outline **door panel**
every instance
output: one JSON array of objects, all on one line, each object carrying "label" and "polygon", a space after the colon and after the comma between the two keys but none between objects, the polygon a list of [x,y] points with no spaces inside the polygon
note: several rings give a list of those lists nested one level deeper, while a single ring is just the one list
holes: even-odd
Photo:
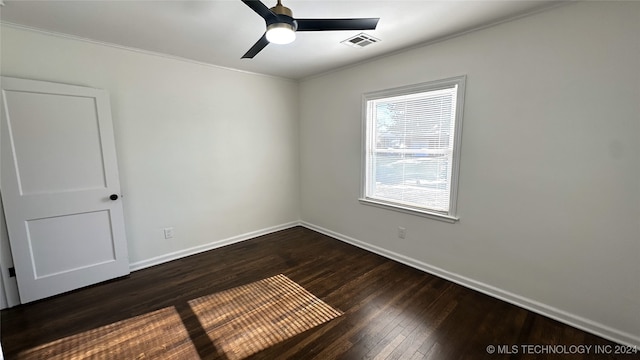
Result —
[{"label": "door panel", "polygon": [[[114,245],[110,230],[111,224],[109,211],[101,211],[68,215],[27,221],[27,237],[35,267],[34,271],[36,279],[47,277],[115,260]],[[68,253],[67,249],[75,249]],[[85,241],[91,237],[92,241]]]},{"label": "door panel", "polygon": [[[104,188],[106,184],[100,144],[99,126],[96,111],[96,99],[88,97],[68,96],[17,91],[5,91],[6,103],[12,105],[8,109],[9,130],[16,159],[17,171],[21,195]],[[73,136],[69,136],[68,131],[73,128]],[[77,168],[81,168],[82,172],[73,171]],[[64,122],[65,126],[58,126]]]},{"label": "door panel", "polygon": [[25,303],[127,274],[129,270],[121,197],[114,201],[108,199],[111,194],[120,194],[115,148],[108,94],[102,90],[69,85],[2,77],[1,183],[3,202],[21,302]]}]

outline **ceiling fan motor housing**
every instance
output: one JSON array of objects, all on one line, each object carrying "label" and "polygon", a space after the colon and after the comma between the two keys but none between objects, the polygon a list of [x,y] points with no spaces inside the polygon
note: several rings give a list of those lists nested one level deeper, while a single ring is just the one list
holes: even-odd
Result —
[{"label": "ceiling fan motor housing", "polygon": [[277,5],[269,9],[274,13],[280,15],[285,15],[289,17],[293,18],[293,16],[292,12],[289,8],[282,5],[280,1],[278,1]]},{"label": "ceiling fan motor housing", "polygon": [[298,26],[297,23],[293,17],[293,13],[289,8],[284,6],[278,0],[278,4],[270,9],[277,16],[274,18],[266,19],[267,28],[274,27],[278,26],[273,24],[279,24],[284,23],[290,25],[293,29],[293,31],[296,31]]}]

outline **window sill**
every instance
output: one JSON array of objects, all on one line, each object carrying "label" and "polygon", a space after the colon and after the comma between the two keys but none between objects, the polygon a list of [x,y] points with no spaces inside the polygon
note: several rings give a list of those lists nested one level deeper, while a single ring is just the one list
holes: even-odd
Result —
[{"label": "window sill", "polygon": [[364,198],[360,198],[359,201],[362,204],[381,208],[389,210],[396,211],[409,214],[428,218],[445,222],[452,223],[459,221],[459,218],[443,214],[421,210],[415,208],[403,206],[395,204],[388,203],[376,200]]}]

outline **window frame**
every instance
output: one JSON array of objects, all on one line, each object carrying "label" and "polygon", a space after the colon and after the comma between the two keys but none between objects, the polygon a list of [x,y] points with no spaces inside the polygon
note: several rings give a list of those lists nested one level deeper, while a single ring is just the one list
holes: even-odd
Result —
[{"label": "window frame", "polygon": [[[359,200],[361,204],[374,206],[386,209],[453,223],[458,221],[457,212],[457,203],[462,135],[462,129],[466,75],[454,77],[388,89],[364,93],[362,97],[362,139],[361,150],[361,191]],[[440,90],[455,87],[457,84],[456,102],[451,175],[450,186],[449,211],[445,212],[421,207],[416,207],[388,200],[367,196],[369,169],[368,154],[373,126],[375,120],[367,118],[369,101]]]}]

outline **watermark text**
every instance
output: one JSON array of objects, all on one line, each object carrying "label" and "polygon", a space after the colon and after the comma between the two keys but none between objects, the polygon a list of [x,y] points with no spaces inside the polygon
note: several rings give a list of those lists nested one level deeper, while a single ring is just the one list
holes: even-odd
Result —
[{"label": "watermark text", "polygon": [[494,344],[486,346],[486,352],[490,354],[518,354],[535,355],[558,354],[591,354],[616,355],[639,354],[640,352],[637,348],[623,345],[591,345],[573,344],[569,345],[559,344]]}]

